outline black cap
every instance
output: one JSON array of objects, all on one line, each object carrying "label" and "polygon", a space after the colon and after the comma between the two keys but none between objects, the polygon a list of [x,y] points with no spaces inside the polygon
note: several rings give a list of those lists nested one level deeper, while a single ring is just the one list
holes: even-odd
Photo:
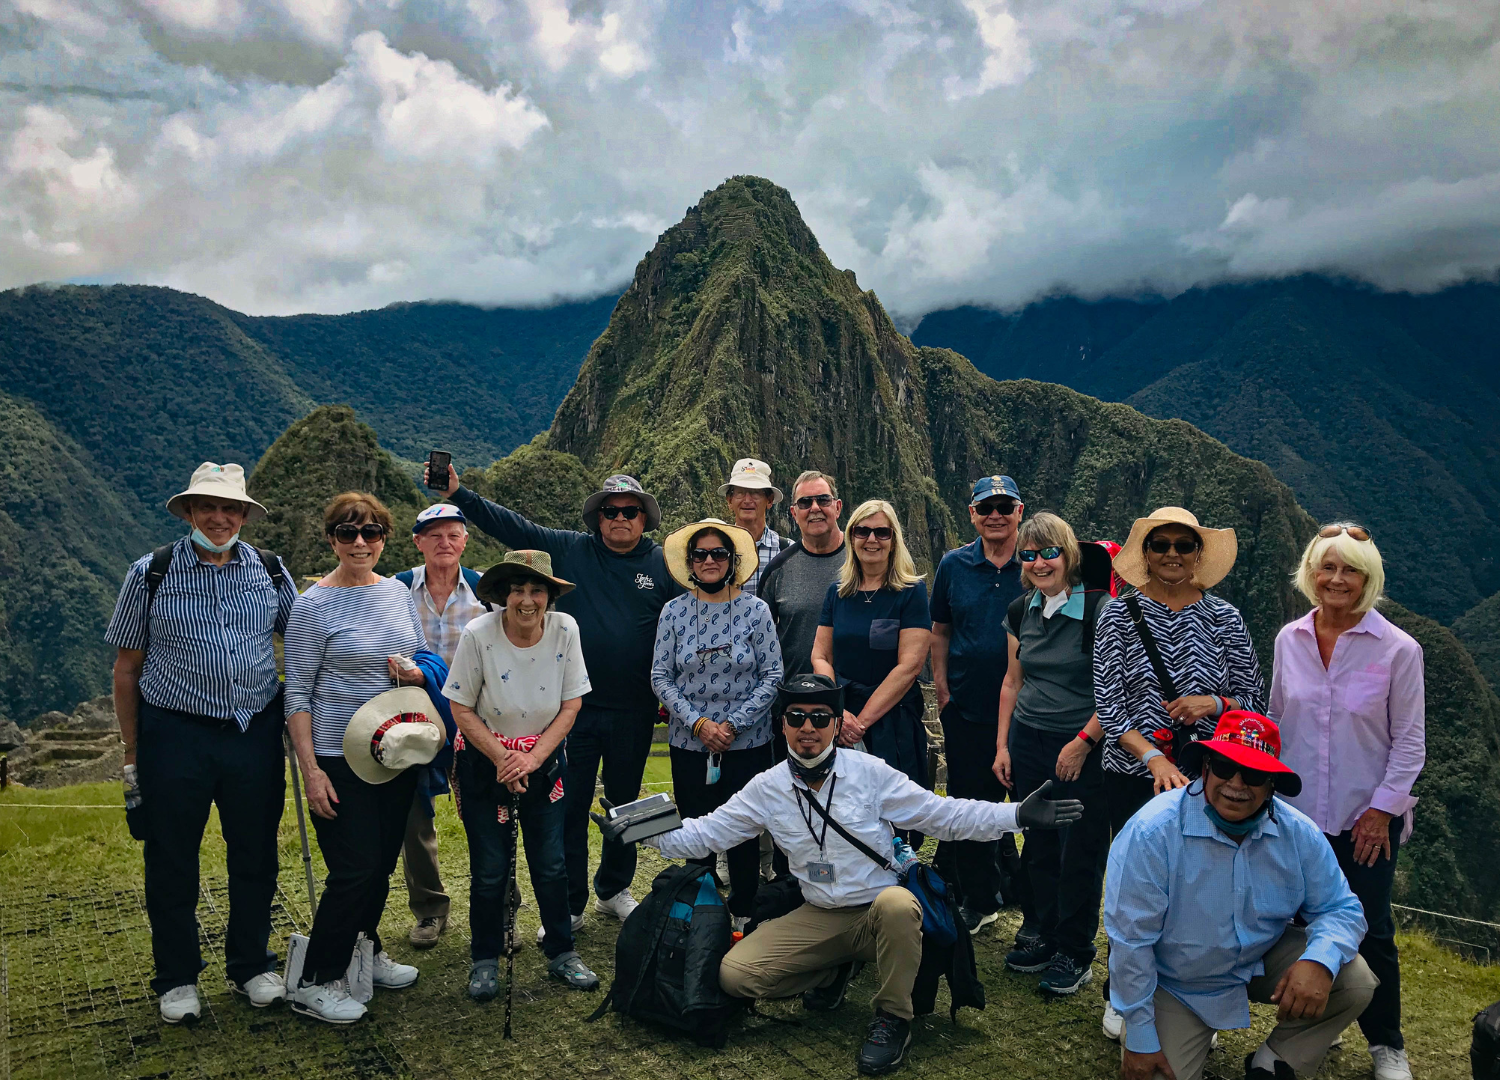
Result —
[{"label": "black cap", "polygon": [[812,673],[789,676],[777,688],[776,712],[779,717],[792,704],[827,704],[836,715],[842,714],[844,706],[844,686],[828,676]]}]

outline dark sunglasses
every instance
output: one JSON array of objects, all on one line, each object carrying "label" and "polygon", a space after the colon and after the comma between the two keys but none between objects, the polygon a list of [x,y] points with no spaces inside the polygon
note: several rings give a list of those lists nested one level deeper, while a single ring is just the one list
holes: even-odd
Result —
[{"label": "dark sunglasses", "polygon": [[1039,549],[1022,549],[1017,552],[1018,558],[1024,563],[1030,563],[1035,561],[1039,558],[1052,560],[1062,554],[1062,548],[1057,546],[1050,546]]},{"label": "dark sunglasses", "polygon": [[688,555],[690,562],[698,564],[710,561],[721,562],[726,562],[730,559],[732,552],[728,549],[722,546],[709,549],[699,548],[692,549]]},{"label": "dark sunglasses", "polygon": [[878,540],[890,540],[894,534],[892,527],[871,527],[857,524],[850,529],[851,534],[857,539],[864,540],[872,536]]},{"label": "dark sunglasses", "polygon": [[1268,771],[1249,768],[1231,759],[1219,754],[1210,754],[1208,764],[1214,775],[1221,780],[1230,780],[1237,772],[1241,775],[1246,785],[1252,787],[1258,787],[1267,783],[1271,776]]},{"label": "dark sunglasses", "polygon": [[1350,537],[1357,541],[1366,542],[1372,539],[1370,532],[1362,526],[1352,525],[1347,526],[1338,524],[1324,525],[1319,531],[1318,536],[1322,538],[1331,538],[1347,532]]},{"label": "dark sunglasses", "polygon": [[815,729],[821,730],[827,727],[835,718],[833,713],[808,712],[800,710],[788,710],[784,715],[784,722],[789,726],[800,729],[806,722],[810,721]]},{"label": "dark sunglasses", "polygon": [[1175,550],[1178,554],[1185,555],[1195,553],[1201,545],[1198,540],[1190,538],[1182,538],[1171,540],[1158,538],[1148,541],[1146,545],[1147,549],[1156,554],[1163,555]]},{"label": "dark sunglasses", "polygon": [[383,540],[387,531],[384,526],[374,522],[370,522],[362,525],[358,525],[347,523],[336,525],[331,532],[338,542],[345,544],[352,544],[361,536],[370,544]]},{"label": "dark sunglasses", "polygon": [[1016,500],[1009,498],[999,498],[984,501],[974,505],[973,509],[981,518],[985,518],[997,512],[1004,516],[1012,515],[1019,504]]},{"label": "dark sunglasses", "polygon": [[820,494],[815,496],[804,496],[795,500],[794,504],[798,509],[807,510],[811,509],[815,504],[820,507],[828,507],[835,501],[833,496],[829,494]]},{"label": "dark sunglasses", "polygon": [[639,506],[622,506],[608,505],[599,507],[598,514],[611,521],[622,516],[628,521],[632,521],[643,512]]}]

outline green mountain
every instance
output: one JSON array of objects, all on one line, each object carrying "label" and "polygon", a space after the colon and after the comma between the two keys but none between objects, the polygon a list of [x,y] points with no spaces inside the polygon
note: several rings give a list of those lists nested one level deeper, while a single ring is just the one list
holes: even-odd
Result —
[{"label": "green mountain", "polygon": [[1378,293],[1365,288],[1307,277],[1189,291],[1169,301],[1044,300],[1011,315],[965,307],[927,315],[912,337],[921,344],[954,347],[994,378],[1033,377],[1059,382],[1100,398],[1125,402],[1152,416],[1182,418],[1246,455],[1265,462],[1318,520],[1357,519],[1372,528],[1386,558],[1389,591],[1397,600],[1448,623],[1500,588],[1500,567],[1488,541],[1500,520],[1500,285],[1470,285],[1429,296]]}]

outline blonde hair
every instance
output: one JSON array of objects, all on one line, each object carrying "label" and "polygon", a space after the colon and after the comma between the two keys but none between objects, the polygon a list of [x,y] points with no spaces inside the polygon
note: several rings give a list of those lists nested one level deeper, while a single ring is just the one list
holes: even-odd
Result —
[{"label": "blonde hair", "polygon": [[[1347,565],[1365,576],[1364,587],[1354,608],[1355,613],[1362,614],[1369,612],[1383,599],[1384,574],[1382,557],[1373,540],[1357,541],[1345,530],[1332,537],[1314,536],[1305,549],[1299,566],[1292,576],[1293,582],[1300,592],[1316,607],[1319,603],[1316,586],[1316,573],[1329,552],[1336,554]],[[1346,526],[1354,523],[1340,522],[1335,524]]]},{"label": "blonde hair", "polygon": [[[899,519],[892,505],[883,499],[870,499],[859,505],[850,516],[846,531],[878,513],[883,513],[891,524],[893,530],[891,551],[882,588],[898,592],[912,586],[922,579],[916,572],[915,565],[904,542],[904,533]],[[838,596],[851,597],[859,590],[860,570],[858,559],[854,552],[854,541],[851,535],[846,543],[846,558],[840,571]]]},{"label": "blonde hair", "polygon": [[[1081,554],[1076,536],[1068,523],[1054,513],[1043,511],[1022,522],[1017,535],[1017,549],[1038,549],[1050,546],[1056,546],[1062,549],[1065,577],[1070,587],[1082,582]],[[1024,583],[1034,588],[1037,584],[1031,576],[1031,564],[1022,563],[1021,576]]]}]

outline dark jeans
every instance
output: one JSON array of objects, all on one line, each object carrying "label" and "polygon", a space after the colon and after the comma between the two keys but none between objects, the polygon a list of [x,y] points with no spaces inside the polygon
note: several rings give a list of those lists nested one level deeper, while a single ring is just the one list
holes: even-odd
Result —
[{"label": "dark jeans", "polygon": [[317,757],[318,766],[327,774],[338,800],[335,819],[310,815],[328,872],[312,926],[302,980],[304,984],[322,984],[345,976],[359,932],[364,932],[378,954],[382,949],[378,928],[389,890],[390,878],[402,848],[417,781],[417,769],[408,769],[387,784],[371,785],[354,774],[343,757]]},{"label": "dark jeans", "polygon": [[[467,769],[487,769],[492,777],[495,769],[480,752],[466,748],[456,759],[462,795],[462,820],[468,839],[471,870],[470,914],[471,960],[495,959],[503,954],[505,922],[514,823],[501,824],[498,820],[498,801],[471,796],[474,785],[463,783]],[[518,797],[518,812],[529,875],[545,934],[543,949],[549,960],[575,949],[568,906],[568,887],[563,844],[563,828],[566,800],[548,801],[553,784],[539,772],[530,776],[528,790]]]},{"label": "dark jeans", "polygon": [[1060,782],[1055,769],[1059,752],[1076,738],[1076,732],[1047,732],[1018,722],[1011,725],[1009,736],[1015,799],[1022,800],[1048,780],[1053,781],[1052,798],[1076,798],[1084,803],[1084,818],[1062,830],[1033,830],[1027,833],[1021,855],[1030,880],[1036,920],[1034,930],[1068,956],[1086,964],[1094,959],[1104,876],[1110,841],[1108,800],[1105,796],[1101,752],[1097,747],[1086,757],[1077,781]]},{"label": "dark jeans", "polygon": [[1403,821],[1398,816],[1390,822],[1391,857],[1378,856],[1373,868],[1355,863],[1352,829],[1328,838],[1351,889],[1363,904],[1368,929],[1358,950],[1380,982],[1369,1005],[1359,1019],[1360,1029],[1370,1044],[1405,1049],[1400,1020],[1400,973],[1398,953],[1394,938],[1395,928],[1391,910],[1391,896]]},{"label": "dark jeans", "polygon": [[278,693],[241,734],[236,722],[197,718],[140,702],[137,765],[148,837],[144,846],[144,879],[146,906],[151,925],[155,974],[150,987],[158,995],[179,986],[194,984],[205,965],[201,955],[196,910],[199,897],[199,852],[211,805],[217,804],[227,854],[229,915],[224,944],[226,977],[239,984],[276,967],[277,956],[268,950],[271,904],[276,890],[278,869],[277,834],[285,797],[282,696]]},{"label": "dark jeans", "polygon": [[[565,813],[563,838],[571,914],[582,915],[589,895],[588,870],[589,812],[594,803],[596,779],[602,767],[605,798],[618,805],[638,799],[657,714],[601,710],[584,703],[566,740]],[[637,846],[604,840],[599,866],[592,886],[597,897],[608,899],[630,886],[636,870]]]},{"label": "dark jeans", "polygon": [[[758,747],[726,751],[720,755],[720,780],[712,785],[705,783],[708,753],[671,746],[669,750],[675,800],[683,819],[707,815],[720,807],[757,775],[773,765],[773,752],[769,743]],[[759,841],[757,837],[734,846],[726,853],[731,884],[727,907],[733,916],[754,915],[755,898],[759,881]],[[689,861],[713,869],[717,857],[711,856]]]},{"label": "dark jeans", "polygon": [[[992,770],[996,752],[997,723],[975,723],[965,719],[958,707],[950,702],[941,712],[947,768],[947,793],[949,797],[998,802],[1006,801],[1006,790]],[[1000,856],[999,841],[942,841],[936,857],[962,905],[975,912],[988,914],[998,909],[1002,883],[998,860]]]},{"label": "dark jeans", "polygon": [[1141,777],[1104,770],[1103,775],[1105,793],[1109,808],[1109,819],[1111,839],[1120,833],[1129,819],[1154,797],[1154,777],[1148,776]]}]

